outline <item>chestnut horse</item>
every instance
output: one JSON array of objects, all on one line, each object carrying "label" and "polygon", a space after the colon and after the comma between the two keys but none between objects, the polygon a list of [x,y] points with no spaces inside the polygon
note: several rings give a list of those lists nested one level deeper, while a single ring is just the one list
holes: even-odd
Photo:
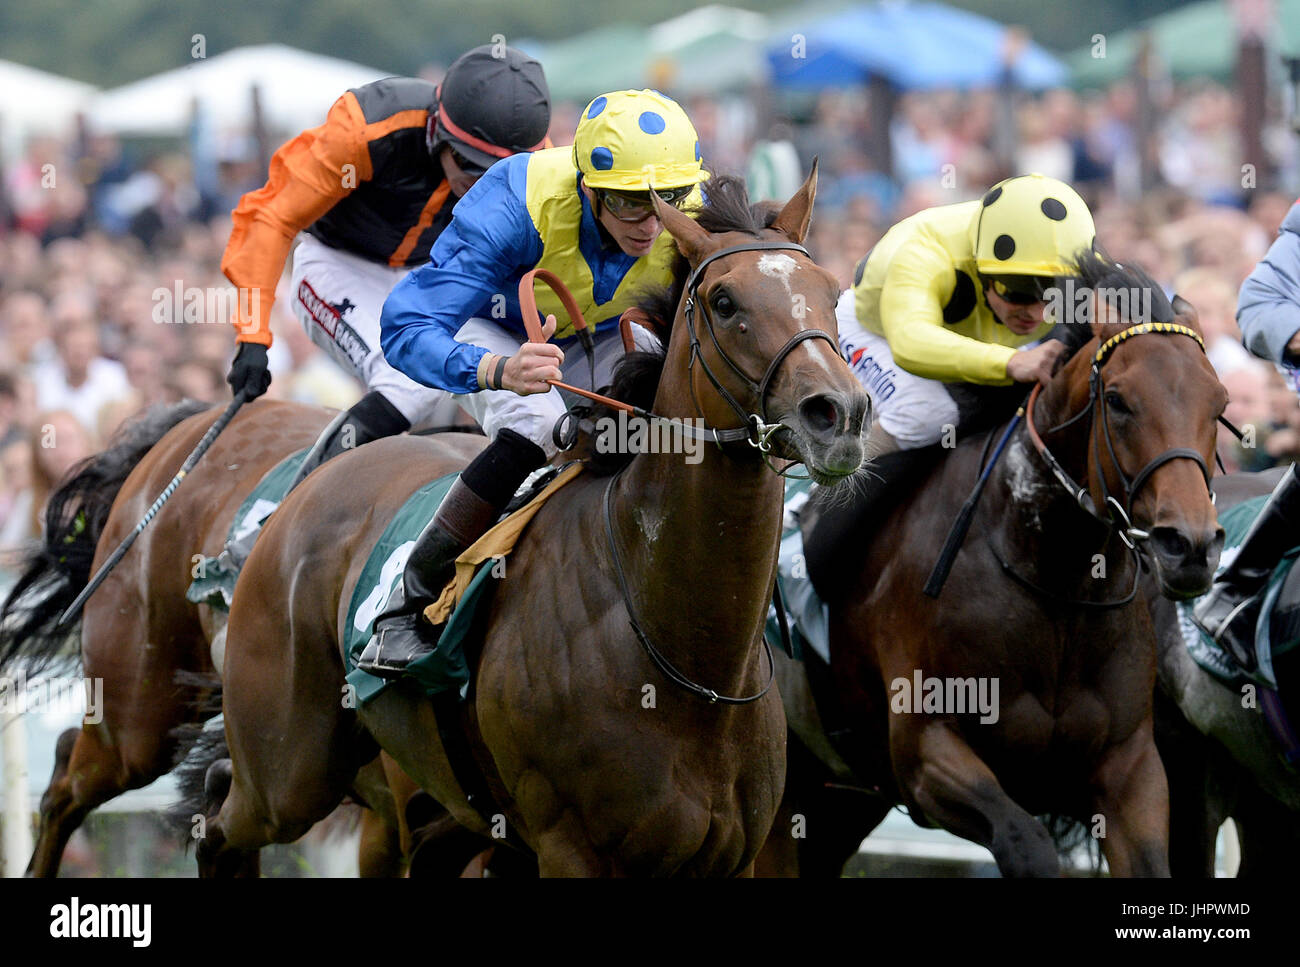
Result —
[{"label": "chestnut horse", "polygon": [[[615,476],[580,475],[541,508],[506,564],[507,576],[484,617],[485,637],[466,716],[479,763],[513,832],[537,857],[541,875],[744,875],[767,835],[785,780],[785,720],[761,638],[772,590],[782,514],[782,478],[768,468],[772,459],[800,460],[824,484],[850,476],[860,465],[866,398],[834,344],[837,282],[798,246],[808,228],[815,191],[815,170],[798,194],[776,215],[751,210],[740,182],[715,176],[697,220],[655,201],[658,214],[690,266],[678,265],[676,311],[653,398],[653,412],[678,421],[701,419],[726,442],[706,445],[695,464],[679,454],[641,452]],[[294,839],[335,806],[376,742],[463,826],[486,835],[491,826],[469,803],[449,766],[430,701],[419,688],[398,684],[358,709],[344,707],[341,641],[348,603],[370,550],[407,497],[434,476],[461,468],[465,458],[438,441],[394,437],[337,458],[312,475],[277,511],[251,555],[232,604],[226,655],[225,729],[234,771],[228,793],[198,847],[200,870],[215,875],[252,873],[261,846]]]},{"label": "chestnut horse", "polygon": [[[855,565],[843,599],[829,601],[832,688],[853,737],[838,746],[864,792],[832,794],[846,779],[808,769],[788,790],[791,814],[806,813],[806,837],[797,844],[802,868],[837,873],[861,840],[899,802],[919,825],[936,825],[988,848],[1005,876],[1056,875],[1061,867],[1053,840],[1036,815],[1052,814],[1083,822],[1099,840],[1113,876],[1168,875],[1168,790],[1151,732],[1157,646],[1148,609],[1137,594],[1140,555],[1153,569],[1161,594],[1177,599],[1203,593],[1209,586],[1223,540],[1208,484],[1217,422],[1228,398],[1204,352],[1194,313],[1181,299],[1172,307],[1148,277],[1090,256],[1081,261],[1086,286],[1150,297],[1156,324],[1138,327],[1103,302],[1089,327],[1075,322],[1056,327],[1067,343],[1088,341],[1034,398],[994,468],[946,584],[936,599],[922,592],[955,517],[1004,429],[969,437],[938,463],[883,524]],[[808,721],[807,708],[791,708],[790,722]],[[809,734],[808,749],[826,741]]]},{"label": "chestnut horse", "polygon": [[[67,841],[91,810],[131,789],[143,787],[172,769],[197,733],[184,727],[198,725],[212,700],[219,675],[212,656],[221,650],[226,616],[186,600],[185,594],[201,556],[215,556],[221,549],[237,509],[264,474],[286,456],[312,444],[331,415],[326,409],[262,399],[244,406],[85,606],[80,625],[81,676],[103,682],[101,719],[61,735],[51,782],[41,800],[39,829],[28,875],[55,876]],[[113,444],[75,469],[50,498],[44,536],[5,605],[0,669],[53,663],[53,670],[65,670],[76,661],[76,627],[61,631],[54,625],[61,613],[139,520],[222,410],[190,402],[151,411],[125,427]],[[395,873],[401,866],[395,815],[367,816],[362,853],[363,873]],[[377,761],[365,772],[366,800],[392,814],[383,769]],[[482,445],[463,438],[448,447]]]}]

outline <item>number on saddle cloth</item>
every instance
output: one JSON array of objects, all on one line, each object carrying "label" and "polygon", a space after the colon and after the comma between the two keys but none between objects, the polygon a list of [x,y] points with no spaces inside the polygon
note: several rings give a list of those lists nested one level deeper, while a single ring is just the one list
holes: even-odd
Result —
[{"label": "number on saddle cloth", "polygon": [[239,572],[257,536],[270,515],[284,498],[300,467],[312,448],[307,447],[287,457],[266,472],[240,506],[233,519],[222,554],[214,558],[205,558],[196,564],[191,586],[187,589],[186,598],[193,603],[205,603],[219,610],[228,611]]}]

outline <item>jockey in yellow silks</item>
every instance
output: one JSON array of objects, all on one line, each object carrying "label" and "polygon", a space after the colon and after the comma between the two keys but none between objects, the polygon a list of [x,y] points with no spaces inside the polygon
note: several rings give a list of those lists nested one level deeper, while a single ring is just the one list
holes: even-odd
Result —
[{"label": "jockey in yellow silks", "polygon": [[[675,244],[653,212],[649,191],[678,208],[699,204],[698,184],[706,179],[696,131],[680,105],[655,91],[619,91],[595,98],[583,111],[572,146],[510,157],[494,165],[462,199],[452,220],[433,246],[428,264],[410,273],[390,294],[381,313],[381,343],[388,362],[415,381],[458,394],[458,401],[482,426],[492,442],[462,472],[412,550],[400,585],[394,590],[358,665],[373,674],[394,678],[433,648],[432,630],[421,614],[453,574],[455,558],[493,523],[525,478],[557,453],[551,431],[567,406],[547,378],[584,386],[591,378],[587,355],[573,343],[569,322],[557,329],[558,299],[544,286],[535,290],[545,337],[559,336],[559,343],[528,344],[517,293],[520,278],[535,267],[550,269],[568,286],[595,334],[595,383],[604,384],[623,350],[617,320],[645,287],[670,283]],[[639,329],[638,346],[655,337]]]},{"label": "jockey in yellow silks", "polygon": [[957,406],[944,383],[1004,384],[1047,380],[1064,346],[1052,341],[1021,352],[1018,348],[1043,339],[1055,321],[1047,313],[1048,296],[1060,277],[1074,275],[1076,253],[1094,247],[1095,227],[1087,205],[1069,185],[1038,174],[1012,177],[994,186],[979,200],[925,210],[896,224],[856,266],[854,285],[843,293],[836,309],[841,348],[871,397],[877,421],[871,432],[878,451],[918,448],[940,441],[944,427],[958,424]]}]

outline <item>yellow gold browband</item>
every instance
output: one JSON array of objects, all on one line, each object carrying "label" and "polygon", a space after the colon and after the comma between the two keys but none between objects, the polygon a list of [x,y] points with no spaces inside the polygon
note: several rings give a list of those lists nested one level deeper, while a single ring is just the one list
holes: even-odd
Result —
[{"label": "yellow gold browband", "polygon": [[1112,337],[1100,346],[1094,357],[1094,366],[1100,366],[1106,357],[1119,345],[1133,336],[1149,333],[1167,333],[1180,334],[1193,338],[1204,352],[1205,348],[1204,341],[1200,334],[1188,327],[1172,323],[1161,323],[1157,322],[1133,326]]}]

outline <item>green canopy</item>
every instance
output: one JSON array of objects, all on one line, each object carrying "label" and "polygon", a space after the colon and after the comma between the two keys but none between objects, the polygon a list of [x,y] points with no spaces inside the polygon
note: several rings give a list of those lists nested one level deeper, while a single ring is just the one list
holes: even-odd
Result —
[{"label": "green canopy", "polygon": [[[1080,88],[1103,86],[1131,74],[1143,33],[1149,31],[1154,55],[1174,79],[1209,77],[1227,81],[1232,77],[1237,58],[1238,30],[1231,6],[1226,0],[1204,0],[1157,16],[1128,29],[1105,36],[1104,56],[1096,56],[1101,51],[1092,43],[1069,54],[1065,58],[1071,69],[1073,85]],[[1300,0],[1276,0],[1277,29],[1267,37],[1271,47],[1285,54],[1300,54]]]},{"label": "green canopy", "polygon": [[770,31],[767,18],[754,12],[717,5],[707,5],[649,27],[624,24],[601,27],[565,41],[552,43],[524,42],[523,48],[542,62],[553,99],[584,102],[597,95],[618,89],[657,88],[682,96],[742,89],[767,77],[762,51]]},{"label": "green canopy", "polygon": [[584,103],[599,94],[614,90],[642,88],[648,86],[651,52],[646,41],[645,28],[623,24],[619,24],[595,29],[566,41],[537,46],[529,51],[542,62],[553,101],[572,101]]}]

